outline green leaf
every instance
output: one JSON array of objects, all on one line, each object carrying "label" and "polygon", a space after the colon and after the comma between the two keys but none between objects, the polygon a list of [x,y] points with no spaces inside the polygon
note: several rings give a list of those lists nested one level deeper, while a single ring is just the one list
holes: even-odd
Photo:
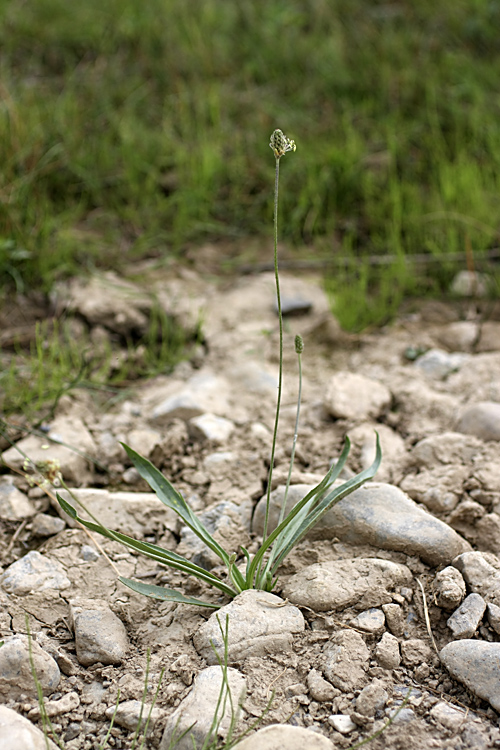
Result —
[{"label": "green leaf", "polygon": [[[350,449],[350,440],[346,438],[344,447],[340,456],[336,464],[331,467],[321,482],[308,493],[290,512],[282,522],[263,542],[247,571],[247,586],[253,589],[253,578],[259,569],[259,573],[257,577],[259,582],[265,577],[260,568],[263,558],[267,550],[276,539],[281,536],[290,525],[293,520],[300,514],[298,523],[300,523],[306,514],[301,512],[307,504],[311,503],[313,506],[321,497],[326,490],[338,476],[342,470],[346,462]],[[290,531],[281,538],[287,538],[291,535]],[[270,562],[274,557],[274,553],[271,554]]]},{"label": "green leaf", "polygon": [[225,564],[229,569],[229,556],[226,552],[216,541],[187,504],[182,496],[164,476],[152,463],[125,444],[121,444],[140,475],[149,485],[157,495],[161,502],[180,516],[184,522]]},{"label": "green leaf", "polygon": [[382,457],[379,438],[377,432],[376,449],[376,455],[373,464],[365,470],[330,492],[311,510],[298,526],[294,525],[292,535],[288,534],[286,544],[281,543],[279,538],[277,542],[280,548],[279,553],[273,563],[272,568],[273,574],[282,562],[293,548],[321,518],[332,506],[351,493],[360,487],[367,481],[374,477],[380,465]]},{"label": "green leaf", "polygon": [[110,530],[103,526],[84,519],[78,516],[76,509],[66,501],[59,494],[55,495],[65,511],[74,519],[90,530],[98,533],[107,538],[115,541],[154,560],[167,566],[193,576],[222,591],[230,597],[236,596],[238,592],[222,581],[218,577],[178,554],[148,542],[141,542],[120,532]]},{"label": "green leaf", "polygon": [[220,605],[199,600],[195,598],[185,596],[180,592],[173,589],[169,589],[151,584],[147,584],[120,576],[119,579],[122,583],[138,593],[157,599],[164,601],[169,601],[177,603],[190,604],[200,606],[207,608],[216,609],[220,608]]}]

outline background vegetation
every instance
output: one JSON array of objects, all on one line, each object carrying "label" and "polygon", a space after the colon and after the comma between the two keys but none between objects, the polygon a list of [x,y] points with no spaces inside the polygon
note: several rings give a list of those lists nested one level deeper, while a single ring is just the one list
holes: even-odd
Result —
[{"label": "background vegetation", "polygon": [[426,292],[441,285],[452,266],[443,262],[433,268],[432,278],[416,279],[403,258],[415,253],[434,255],[463,253],[468,247],[476,258],[497,243],[500,223],[500,0],[278,0],[231,2],[224,0],[86,0],[77,4],[61,0],[4,0],[0,5],[0,276],[20,288],[49,287],[55,278],[97,265],[109,267],[143,256],[169,257],[208,239],[239,239],[271,234],[273,159],[267,143],[275,126],[297,141],[298,148],[282,179],[280,236],[293,246],[312,248],[324,258],[348,255],[358,261],[349,276],[358,291],[372,282],[370,265],[358,260],[368,255],[392,254],[397,260],[377,278],[389,289],[386,302],[415,285]]}]

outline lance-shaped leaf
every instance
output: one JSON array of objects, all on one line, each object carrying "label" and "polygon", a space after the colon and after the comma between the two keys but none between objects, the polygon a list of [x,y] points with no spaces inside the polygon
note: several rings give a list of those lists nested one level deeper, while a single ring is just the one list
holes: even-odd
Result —
[{"label": "lance-shaped leaf", "polygon": [[205,602],[192,597],[187,597],[177,590],[164,588],[156,585],[144,583],[120,576],[119,580],[125,585],[136,592],[159,600],[185,604],[190,604],[200,606],[207,608],[216,609],[220,608],[220,605],[213,603]]},{"label": "lance-shaped leaf", "polygon": [[124,449],[142,478],[148,483],[162,503],[177,513],[187,526],[229,567],[230,563],[228,553],[219,545],[185,501],[183,497],[152,463],[125,444],[121,443]]},{"label": "lance-shaped leaf", "polygon": [[120,532],[108,529],[103,526],[79,517],[75,508],[58,494],[57,498],[63,510],[72,518],[90,530],[98,533],[105,537],[115,541],[152,559],[167,566],[192,575],[232,597],[236,596],[239,592],[222,581],[215,575],[178,554],[148,542],[141,542]]}]

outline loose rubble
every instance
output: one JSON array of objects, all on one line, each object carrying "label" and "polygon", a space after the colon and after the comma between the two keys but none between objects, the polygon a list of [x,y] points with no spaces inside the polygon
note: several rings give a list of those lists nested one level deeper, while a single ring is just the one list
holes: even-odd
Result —
[{"label": "loose rubble", "polygon": [[[14,750],[46,748],[30,660],[30,650],[48,715],[68,750],[94,750],[103,742],[113,716],[113,746],[127,750],[140,721],[147,750],[165,750],[187,728],[179,750],[206,740],[224,683],[220,663],[226,652],[233,710],[227,702],[216,730],[222,748],[233,716],[236,740],[263,715],[262,724],[236,743],[238,750],[344,749],[371,736],[371,750],[398,750],[402,747],[488,750],[500,744],[500,308],[476,297],[468,276],[457,279],[457,289],[470,296],[455,303],[428,302],[384,329],[352,337],[340,330],[319,280],[282,274],[282,296],[286,311],[284,396],[270,498],[269,531],[277,526],[295,428],[296,366],[293,341],[296,332],[304,336],[301,424],[286,508],[291,509],[323,478],[348,436],[353,446],[339,483],[372,464],[378,433],[384,455],[377,478],[335,504],[283,562],[275,592],[244,591],[231,601],[200,583],[93,533],[88,534],[23,474],[25,456],[5,443],[0,493],[0,740]],[[165,311],[192,330],[203,320],[202,341],[194,360],[131,388],[125,400],[102,410],[86,390],[65,393],[47,424],[30,435],[16,433],[17,446],[42,467],[55,458],[76,499],[58,489],[85,519],[86,509],[108,527],[176,552],[222,576],[220,561],[146,485],[128,459],[121,441],[147,457],[164,472],[243,571],[242,545],[255,553],[263,531],[278,370],[274,274],[251,275],[221,286],[190,274],[152,278],[147,294],[141,286],[108,274],[56,288],[52,303],[87,327],[94,337],[141,337],[151,314],[151,290]],[[213,611],[143,597],[121,584],[118,576],[177,589],[213,604]],[[220,630],[229,629],[226,647]]]}]

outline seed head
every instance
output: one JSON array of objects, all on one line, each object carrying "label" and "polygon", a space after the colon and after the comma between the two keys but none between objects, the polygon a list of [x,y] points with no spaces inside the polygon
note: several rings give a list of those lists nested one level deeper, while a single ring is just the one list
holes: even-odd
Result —
[{"label": "seed head", "polygon": [[271,136],[270,145],[274,153],[277,160],[287,152],[296,150],[296,145],[294,141],[290,139],[288,139],[280,129],[275,129]]},{"label": "seed head", "polygon": [[303,350],[304,350],[304,345],[302,337],[300,335],[296,335],[295,338],[295,350],[297,354],[302,354]]}]

